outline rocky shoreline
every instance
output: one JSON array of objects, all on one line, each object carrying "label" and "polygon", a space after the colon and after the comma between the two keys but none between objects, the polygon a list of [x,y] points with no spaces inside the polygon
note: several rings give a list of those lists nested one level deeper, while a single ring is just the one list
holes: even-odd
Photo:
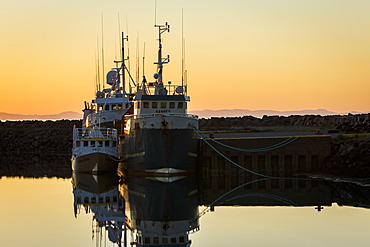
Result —
[{"label": "rocky shoreline", "polygon": [[265,127],[264,129],[268,130],[274,127],[287,127],[291,128],[296,127],[306,128],[304,127],[318,128],[325,130],[330,130],[347,133],[356,133],[365,132],[370,133],[370,114],[359,114],[355,115],[350,114],[346,115],[334,115],[330,116],[308,115],[300,116],[294,115],[286,117],[284,116],[264,116],[261,118],[257,118],[252,116],[234,117],[229,117],[225,118],[221,117],[216,117],[207,119],[203,118],[199,120],[199,126],[200,130],[221,131],[219,130],[252,131],[258,131],[258,128]]},{"label": "rocky shoreline", "polygon": [[[346,137],[339,137],[333,140],[333,150],[332,155],[322,171],[327,174],[335,175],[370,178],[370,134],[370,114],[350,115],[321,116],[308,115],[304,116],[266,116],[259,118],[249,116],[230,118],[220,118],[200,119],[199,126],[200,130],[217,131],[271,131],[283,129],[287,131],[294,131],[298,128],[303,130],[320,129],[324,132],[355,133]],[[71,164],[70,159],[72,144],[72,134],[73,126],[81,127],[82,120],[60,120],[56,121],[0,121],[0,176],[49,177],[62,177],[66,178],[71,176]]]},{"label": "rocky shoreline", "polygon": [[66,178],[71,176],[71,160],[72,136],[73,126],[81,126],[81,120],[61,120],[57,121],[10,121],[0,122],[0,176],[6,176],[57,177],[62,177]]}]

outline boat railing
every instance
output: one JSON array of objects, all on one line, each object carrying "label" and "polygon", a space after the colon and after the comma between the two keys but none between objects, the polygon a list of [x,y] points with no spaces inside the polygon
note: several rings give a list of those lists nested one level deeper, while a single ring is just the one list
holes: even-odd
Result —
[{"label": "boat railing", "polygon": [[198,119],[198,115],[190,114],[172,113],[149,113],[151,114],[130,115],[125,115],[125,120],[134,119],[148,118],[153,117],[159,116],[172,117],[184,117],[194,119]]},{"label": "boat railing", "polygon": [[[178,85],[166,84],[161,85],[167,90],[167,94],[170,95],[174,94],[185,95],[187,94],[187,86],[183,85]],[[158,85],[157,82],[150,82],[141,87],[141,89],[146,92],[146,94],[150,95],[154,95],[155,94],[155,90]]]},{"label": "boat railing", "polygon": [[98,128],[95,127],[91,128],[75,128],[74,131],[73,138],[74,140],[87,139],[97,138],[100,139],[111,139],[116,140],[117,138],[117,130],[113,128]]}]

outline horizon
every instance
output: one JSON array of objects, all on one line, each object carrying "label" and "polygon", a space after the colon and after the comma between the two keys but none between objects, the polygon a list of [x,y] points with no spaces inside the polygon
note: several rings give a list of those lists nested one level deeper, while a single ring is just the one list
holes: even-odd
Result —
[{"label": "horizon", "polygon": [[[237,109],[230,109],[212,110],[207,109],[201,110],[189,111],[189,114],[197,115],[201,118],[222,117],[237,117],[250,116],[258,118],[262,118],[264,115],[271,116],[311,115],[327,116],[340,115],[342,116],[352,114],[352,115],[363,114],[369,114],[370,111],[363,112],[359,112],[355,111],[338,113],[324,109],[317,109],[315,110],[309,109],[294,111],[259,110]],[[0,121],[12,121],[45,120],[75,120],[82,119],[82,113],[71,111],[64,112],[53,114],[19,114],[0,112]]]},{"label": "horizon", "polygon": [[[269,109],[280,111],[307,109],[329,109],[334,112],[367,112],[370,108],[370,102],[367,95],[370,90],[370,46],[370,27],[368,17],[369,1],[359,0],[297,2],[282,0],[244,1],[180,1],[157,0],[156,23],[161,24],[167,21],[171,26],[171,32],[163,34],[163,53],[171,56],[171,62],[164,67],[164,81],[171,80],[175,86],[181,82],[182,42],[186,51],[184,61],[191,100],[188,111],[246,108],[250,110]],[[0,84],[4,93],[0,100],[0,112],[46,115],[52,112],[81,111],[84,101],[89,101],[94,97],[97,61],[99,60],[101,82],[119,56],[120,30],[130,37],[126,46],[131,59],[127,61],[133,75],[140,79],[143,69],[149,81],[156,69],[153,63],[156,59],[157,43],[157,30],[153,27],[155,14],[155,2],[137,2],[113,0],[110,5],[104,2],[83,0],[56,2],[18,0],[18,1],[5,0],[2,4],[0,19],[1,46],[0,67]],[[141,58],[145,56],[145,64]]]}]

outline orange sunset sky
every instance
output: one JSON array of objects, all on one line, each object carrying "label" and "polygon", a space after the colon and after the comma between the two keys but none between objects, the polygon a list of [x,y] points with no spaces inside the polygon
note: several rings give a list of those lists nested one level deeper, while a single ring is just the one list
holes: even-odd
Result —
[{"label": "orange sunset sky", "polygon": [[[312,0],[308,1],[286,0],[197,0],[157,0],[156,23],[161,24],[167,21],[171,26],[171,32],[163,35],[164,55],[170,54],[171,61],[164,69],[164,81],[171,80],[173,84],[181,84],[182,10],[184,22],[183,30],[186,47],[185,66],[188,72],[189,94],[191,98],[190,110],[248,109],[253,110],[265,109],[282,111],[324,108],[336,112],[370,112],[370,0]],[[1,0],[0,17],[0,83],[1,89],[0,112],[20,114],[55,114],[66,111],[80,112],[85,100],[90,101],[94,95],[94,81],[96,74],[96,57],[102,55],[100,48],[103,42],[105,73],[114,66],[113,60],[118,59],[119,47],[119,29],[129,36],[129,66],[135,78],[137,57],[140,58],[140,78],[143,69],[141,65],[145,46],[145,74],[150,81],[154,72],[157,48],[157,31],[154,27],[155,17],[155,0],[130,1],[126,0],[54,0]]]}]

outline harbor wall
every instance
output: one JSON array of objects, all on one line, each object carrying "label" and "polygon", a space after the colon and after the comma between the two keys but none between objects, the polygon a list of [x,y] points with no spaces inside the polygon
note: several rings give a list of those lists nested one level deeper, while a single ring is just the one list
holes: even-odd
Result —
[{"label": "harbor wall", "polygon": [[[72,134],[73,126],[81,127],[82,120],[58,120],[56,121],[0,121],[0,176],[59,176],[70,177],[71,173],[71,162],[70,162],[72,143]],[[357,176],[364,177],[370,177],[370,137],[364,134],[360,135],[354,135],[350,137],[333,139],[332,145],[332,155],[329,162],[325,162],[322,170],[329,174]],[[352,115],[341,116],[343,124],[357,126],[360,124],[366,126],[368,119],[366,114]],[[216,118],[216,122],[211,122],[213,130],[227,128],[222,125],[224,120]],[[316,121],[307,121],[312,117],[302,116],[297,116],[306,124],[312,124]],[[274,119],[287,119],[284,117],[272,117]],[[202,129],[206,127],[200,119]],[[224,118],[229,122],[234,118]],[[291,126],[286,124],[287,131]],[[269,117],[264,117],[265,121],[271,118]],[[274,163],[276,159],[275,156],[272,158]],[[275,125],[276,121],[269,124]]]},{"label": "harbor wall", "polygon": [[266,176],[280,177],[289,176],[299,173],[308,173],[321,171],[331,155],[332,145],[332,140],[331,136],[302,136],[300,137],[278,137],[244,138],[221,138],[215,139],[209,138],[200,140],[198,153],[199,167],[204,177],[211,177],[224,175],[227,176],[233,176],[237,179],[257,179]]}]

